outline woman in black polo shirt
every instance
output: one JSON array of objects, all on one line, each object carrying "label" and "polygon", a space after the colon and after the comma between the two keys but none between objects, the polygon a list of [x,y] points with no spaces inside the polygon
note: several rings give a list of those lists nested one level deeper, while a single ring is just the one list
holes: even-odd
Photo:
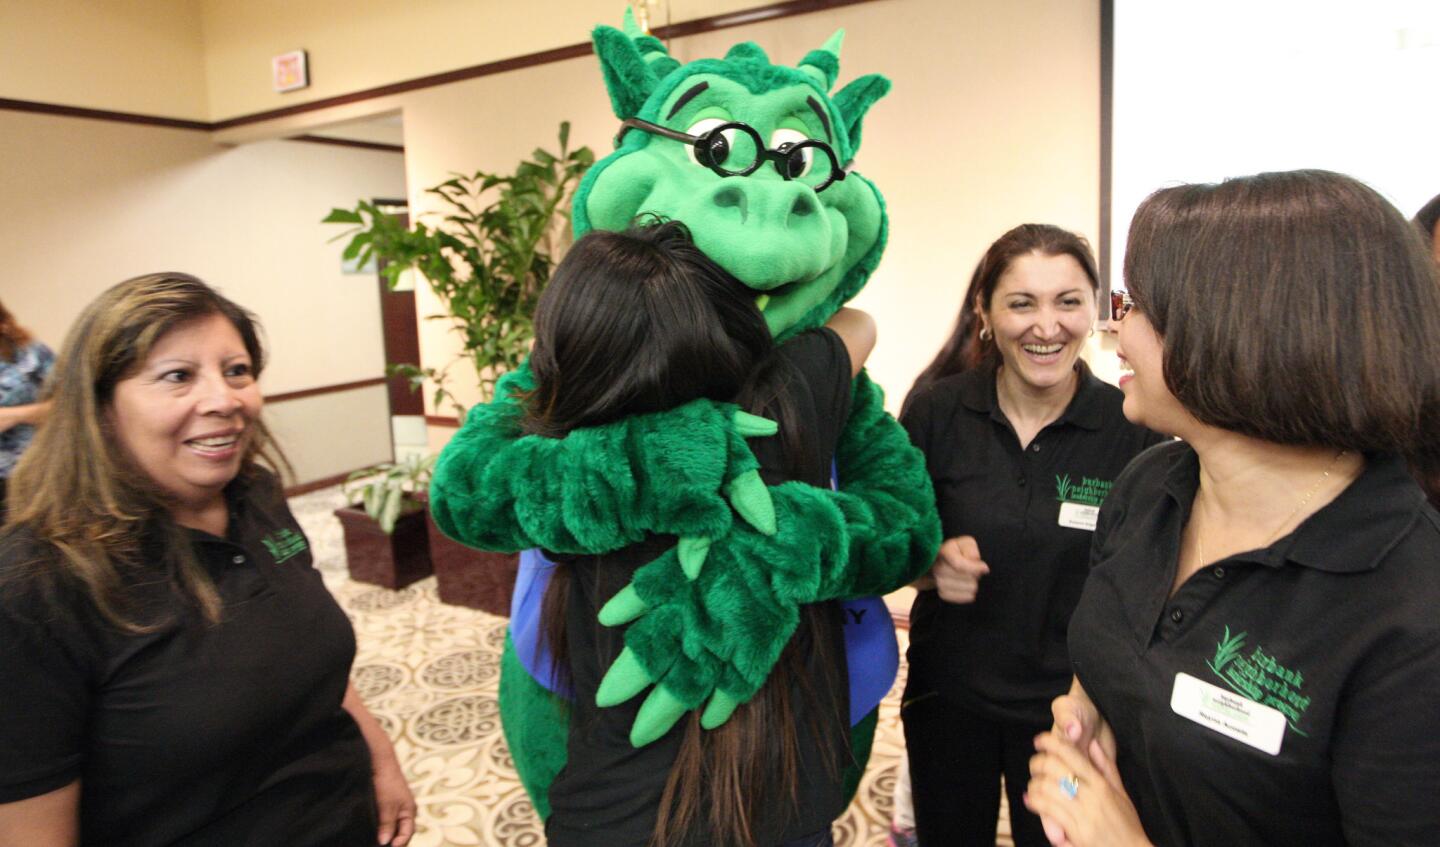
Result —
[{"label": "woman in black polo shirt", "polygon": [[1185,439],[1149,452],[1127,469],[1101,512],[1092,571],[1068,635],[1076,678],[1071,694],[1054,703],[1055,731],[1038,737],[1028,804],[1075,845],[1440,845],[1440,520],[1409,473],[1433,479],[1440,422],[1440,278],[1414,229],[1381,196],[1351,178],[1323,171],[1296,171],[1159,190],[1138,208],[1130,234],[1124,271],[1135,305],[1120,324],[1120,351],[1135,373],[1122,384],[1127,418]]},{"label": "woman in black polo shirt", "polygon": [[52,413],[12,477],[14,507],[0,547],[0,843],[30,845],[319,845],[405,844],[413,831],[414,803],[389,742],[348,681],[355,645],[351,626],[314,571],[305,536],[286,506],[276,475],[257,464],[269,446],[257,380],[264,363],[256,326],[246,312],[191,276],[159,273],[120,283],[92,303],[75,323],[53,374]]},{"label": "woman in black polo shirt", "polygon": [[1120,392],[1092,376],[1078,355],[1096,320],[1098,283],[1093,257],[1083,239],[1058,227],[1029,224],[1013,228],[991,246],[975,270],[955,333],[914,386],[900,419],[924,454],[936,489],[945,542],[911,614],[908,684],[902,706],[919,843],[938,845],[994,845],[1002,772],[1010,801],[1012,832],[1019,847],[1045,847],[1039,821],[1021,807],[1034,734],[1050,725],[1049,702],[1068,687],[1070,673],[1064,633],[1085,577],[1095,516],[1113,481],[1132,458],[1161,437],[1123,419]]}]

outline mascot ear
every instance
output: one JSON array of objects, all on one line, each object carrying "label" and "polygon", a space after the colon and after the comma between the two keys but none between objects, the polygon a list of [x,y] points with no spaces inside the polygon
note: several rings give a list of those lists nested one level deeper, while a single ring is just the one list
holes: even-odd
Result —
[{"label": "mascot ear", "polygon": [[854,156],[860,148],[862,124],[863,118],[870,107],[889,92],[892,83],[886,78],[876,74],[870,74],[855,79],[834,95],[832,101],[841,118],[845,123],[850,144],[850,155]]},{"label": "mascot ear", "polygon": [[593,48],[600,61],[603,75],[615,115],[622,119],[636,116],[658,82],[658,78],[634,41],[622,31],[606,26],[597,26],[592,33]]}]

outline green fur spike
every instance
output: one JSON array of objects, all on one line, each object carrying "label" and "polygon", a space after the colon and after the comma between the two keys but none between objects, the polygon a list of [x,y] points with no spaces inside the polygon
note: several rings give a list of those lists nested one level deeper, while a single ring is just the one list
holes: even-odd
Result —
[{"label": "green fur spike", "polygon": [[828,39],[820,49],[810,51],[799,64],[800,69],[813,77],[820,83],[823,90],[828,91],[833,87],[838,76],[840,64],[840,52],[846,31],[840,29]]},{"label": "green fur spike", "polygon": [[883,76],[872,74],[863,76],[854,80],[834,95],[833,100],[837,111],[843,116],[846,126],[852,154],[858,151],[861,145],[861,128],[863,119],[871,106],[886,95],[891,87],[890,81]]},{"label": "green fur spike", "polygon": [[611,27],[599,26],[592,32],[592,39],[596,53],[600,60],[602,72],[615,115],[623,119],[637,115],[657,83],[657,78],[632,39],[624,33]]},{"label": "green fur spike", "polygon": [[765,51],[757,44],[753,42],[742,42],[731,47],[724,57],[725,61],[733,61],[769,64],[769,58]]},{"label": "green fur spike", "polygon": [[634,13],[633,7],[627,4],[622,19],[622,31],[632,39],[639,39],[647,34],[639,25]]}]

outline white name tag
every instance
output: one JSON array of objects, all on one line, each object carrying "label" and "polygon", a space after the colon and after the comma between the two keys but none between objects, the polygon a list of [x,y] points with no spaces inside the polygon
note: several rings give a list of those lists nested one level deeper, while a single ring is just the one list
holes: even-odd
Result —
[{"label": "white name tag", "polygon": [[1212,730],[1272,755],[1277,755],[1280,751],[1287,724],[1285,716],[1274,708],[1257,703],[1227,689],[1208,683],[1182,672],[1176,675],[1170,706],[1174,712]]},{"label": "white name tag", "polygon": [[1090,531],[1095,531],[1100,507],[1072,502],[1063,502],[1060,507],[1058,522],[1060,526]]}]

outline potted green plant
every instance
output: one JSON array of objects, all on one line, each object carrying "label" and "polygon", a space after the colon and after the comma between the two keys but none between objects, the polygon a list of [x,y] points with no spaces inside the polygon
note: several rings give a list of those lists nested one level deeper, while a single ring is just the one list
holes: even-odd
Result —
[{"label": "potted green plant", "polygon": [[341,523],[347,551],[347,565],[352,579],[397,590],[429,575],[433,571],[429,550],[425,496],[433,470],[435,457],[411,455],[399,462],[384,463],[352,473],[341,488],[352,504],[336,510],[335,514]]},{"label": "potted green plant", "polygon": [[[451,320],[462,341],[462,353],[439,369],[416,364],[395,366],[391,371],[408,377],[416,391],[430,386],[435,408],[453,407],[462,423],[466,409],[449,388],[448,375],[455,362],[469,360],[475,368],[481,402],[491,399],[497,379],[523,361],[533,340],[533,315],[540,296],[569,241],[568,226],[572,193],[596,157],[588,147],[569,150],[569,122],[560,124],[557,154],[538,148],[510,174],[477,171],[470,175],[458,174],[424,192],[440,203],[439,221],[432,225],[422,218],[409,227],[369,202],[359,201],[353,209],[333,209],[324,222],[353,225],[337,238],[349,238],[343,256],[363,265],[373,257],[382,261],[382,274],[393,288],[406,269],[419,270],[448,312],[435,318]],[[445,538],[431,522],[430,549],[441,600],[506,615],[518,565],[515,555],[484,554]]]}]

